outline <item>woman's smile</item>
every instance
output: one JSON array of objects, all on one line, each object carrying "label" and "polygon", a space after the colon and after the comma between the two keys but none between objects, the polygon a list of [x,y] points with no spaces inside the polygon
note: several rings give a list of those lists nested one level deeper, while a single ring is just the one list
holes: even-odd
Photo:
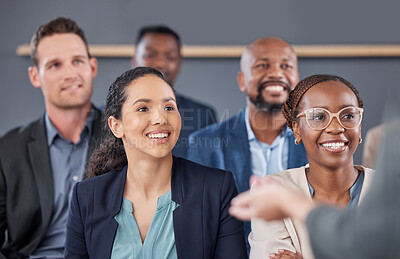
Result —
[{"label": "woman's smile", "polygon": [[172,133],[168,130],[154,130],[146,134],[147,138],[151,139],[149,140],[151,141],[158,144],[163,144],[169,141],[169,138],[171,134]]}]

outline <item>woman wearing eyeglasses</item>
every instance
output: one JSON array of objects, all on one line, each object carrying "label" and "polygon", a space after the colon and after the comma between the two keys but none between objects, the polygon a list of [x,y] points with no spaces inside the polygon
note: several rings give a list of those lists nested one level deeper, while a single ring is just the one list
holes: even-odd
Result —
[{"label": "woman wearing eyeglasses", "polygon": [[[287,170],[273,176],[286,186],[298,189],[311,199],[315,201],[332,204],[343,208],[356,206],[363,198],[372,178],[373,170],[353,164],[353,155],[361,141],[361,125],[363,109],[363,104],[358,92],[352,84],[343,78],[332,75],[313,75],[301,81],[290,94],[282,110],[290,128],[293,130],[296,144],[303,143],[307,153],[309,164],[303,167]],[[304,224],[286,218],[281,221],[274,221],[266,222],[259,219],[252,219],[252,231],[249,236],[251,248],[250,258],[314,258],[309,242],[308,235]]]}]

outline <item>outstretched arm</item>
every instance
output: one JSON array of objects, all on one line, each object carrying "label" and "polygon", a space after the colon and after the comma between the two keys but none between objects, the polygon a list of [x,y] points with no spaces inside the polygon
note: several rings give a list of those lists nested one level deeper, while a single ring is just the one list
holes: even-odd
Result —
[{"label": "outstretched arm", "polygon": [[259,178],[252,176],[251,181],[252,189],[249,191],[242,193],[232,200],[232,204],[229,212],[235,217],[242,220],[249,220],[252,218],[261,218],[265,220],[279,220],[288,217],[294,218],[300,221],[304,222],[308,214],[315,206],[312,201],[297,191],[289,189],[281,185],[280,183],[268,176],[267,177]]}]

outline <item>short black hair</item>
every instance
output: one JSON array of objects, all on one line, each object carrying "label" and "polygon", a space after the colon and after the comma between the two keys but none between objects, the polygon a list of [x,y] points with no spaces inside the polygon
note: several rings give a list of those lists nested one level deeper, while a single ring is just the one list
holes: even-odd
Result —
[{"label": "short black hair", "polygon": [[173,30],[165,25],[151,25],[147,26],[141,27],[137,35],[135,44],[138,45],[142,39],[146,34],[154,33],[155,34],[162,34],[169,35],[175,38],[178,44],[178,48],[181,49],[181,40],[178,34]]}]

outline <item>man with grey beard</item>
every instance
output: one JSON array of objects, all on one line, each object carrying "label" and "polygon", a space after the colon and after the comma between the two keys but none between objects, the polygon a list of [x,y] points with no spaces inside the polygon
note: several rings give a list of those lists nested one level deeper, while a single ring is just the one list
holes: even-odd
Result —
[{"label": "man with grey beard", "polygon": [[[293,133],[288,127],[281,111],[281,107],[285,102],[291,89],[295,87],[299,80],[296,54],[291,45],[280,38],[271,37],[258,39],[247,46],[241,57],[240,68],[237,79],[240,90],[247,95],[246,100],[246,107],[238,114],[222,122],[209,126],[194,133],[189,136],[189,142],[188,159],[207,166],[228,170],[233,172],[239,193],[248,190],[250,176],[254,174],[260,177],[288,169],[302,166],[307,163],[307,157],[302,143],[295,141]],[[246,239],[251,230],[250,223],[245,222],[245,235]]]}]

